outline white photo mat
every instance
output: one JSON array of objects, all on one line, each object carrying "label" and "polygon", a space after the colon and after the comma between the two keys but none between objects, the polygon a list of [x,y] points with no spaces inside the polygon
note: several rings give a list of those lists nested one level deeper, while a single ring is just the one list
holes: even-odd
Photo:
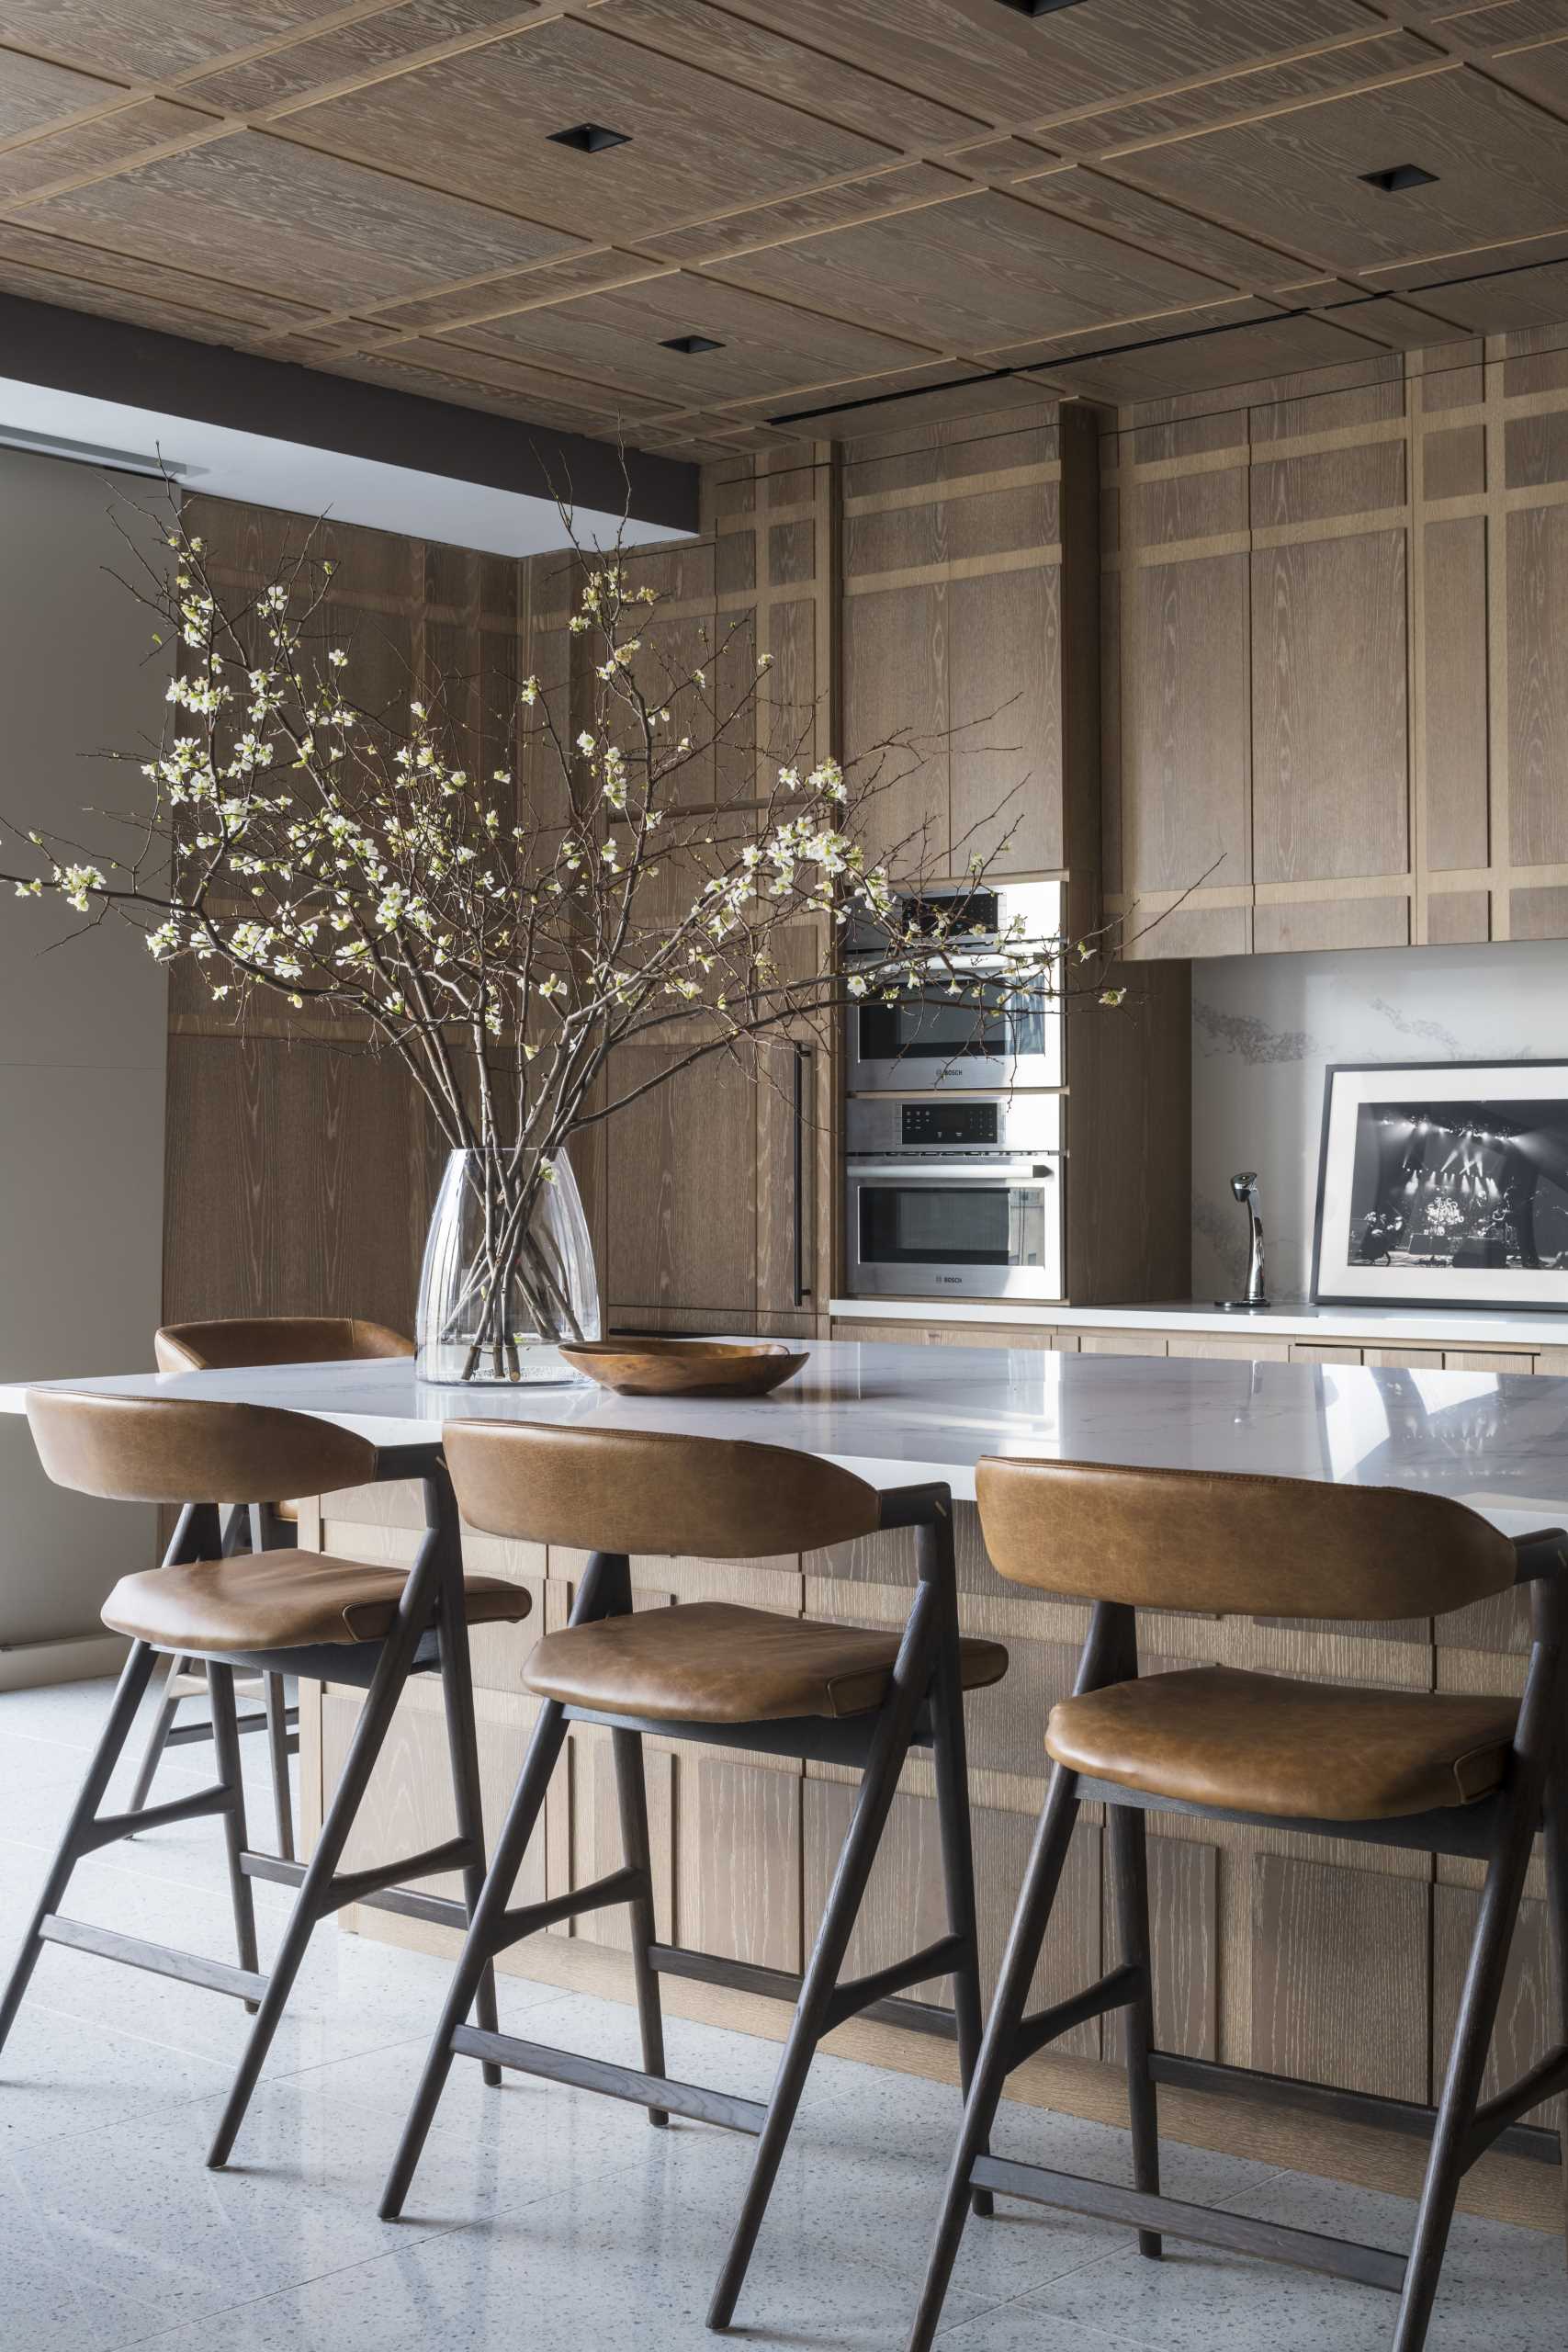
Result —
[{"label": "white photo mat", "polygon": [[[1457,1305],[1503,1308],[1568,1309],[1568,1062],[1337,1066],[1326,1072],[1314,1257],[1313,1298],[1323,1304]],[[1532,1197],[1542,1265],[1526,1267],[1501,1237],[1517,1230],[1507,1211],[1523,1163],[1520,1143],[1538,1179]],[[1368,1166],[1373,1127],[1382,1136],[1382,1176],[1369,1187]],[[1451,1232],[1463,1258],[1491,1257],[1491,1262],[1441,1262]],[[1392,1263],[1365,1262],[1370,1250],[1386,1244]],[[1432,1222],[1434,1198],[1450,1227]],[[1539,1128],[1528,1115],[1534,1104],[1541,1109]]]}]

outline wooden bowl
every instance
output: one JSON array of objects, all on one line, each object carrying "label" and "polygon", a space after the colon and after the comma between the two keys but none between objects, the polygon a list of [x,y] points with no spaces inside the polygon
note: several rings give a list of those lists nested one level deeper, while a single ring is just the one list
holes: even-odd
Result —
[{"label": "wooden bowl", "polygon": [[576,1369],[619,1394],[642,1396],[721,1395],[753,1396],[767,1394],[791,1377],[808,1361],[808,1354],[780,1341],[728,1342],[678,1339],[627,1339],[560,1345],[560,1356]]}]

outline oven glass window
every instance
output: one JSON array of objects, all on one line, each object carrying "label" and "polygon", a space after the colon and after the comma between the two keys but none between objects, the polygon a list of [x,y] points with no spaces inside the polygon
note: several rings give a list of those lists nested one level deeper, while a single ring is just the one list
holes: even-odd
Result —
[{"label": "oven glass window", "polygon": [[865,1183],[860,1190],[860,1260],[865,1265],[1006,1267],[1041,1264],[1043,1243],[1043,1210],[1040,1192],[998,1184]]},{"label": "oven glass window", "polygon": [[978,983],[953,996],[943,991],[892,1003],[863,1004],[858,1009],[860,1057],[863,1060],[944,1061],[976,1057],[1000,1059],[1045,1052],[1045,1012],[1043,1000],[1021,998],[1009,1006],[1004,985]]}]

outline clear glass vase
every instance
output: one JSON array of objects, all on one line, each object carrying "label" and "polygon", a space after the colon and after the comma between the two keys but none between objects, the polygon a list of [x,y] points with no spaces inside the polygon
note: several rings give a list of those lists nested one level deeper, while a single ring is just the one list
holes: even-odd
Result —
[{"label": "clear glass vase", "polygon": [[422,1270],[417,1317],[417,1373],[423,1380],[450,1385],[558,1383],[577,1377],[558,1352],[561,1342],[600,1336],[598,1294],[591,1239],[570,1162],[562,1154],[547,1174],[536,1157],[502,1149],[457,1150],[450,1154],[428,1235]]}]

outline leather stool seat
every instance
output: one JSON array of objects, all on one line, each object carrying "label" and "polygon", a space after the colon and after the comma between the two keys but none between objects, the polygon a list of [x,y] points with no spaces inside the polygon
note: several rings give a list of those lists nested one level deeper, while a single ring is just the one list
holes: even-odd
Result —
[{"label": "leather stool seat", "polygon": [[[113,1630],[177,1653],[205,1656],[377,1641],[389,1633],[407,1581],[407,1569],[344,1561],[313,1552],[277,1549],[214,1561],[162,1567],[122,1577],[103,1607],[103,1621]],[[530,1613],[531,1597],[525,1589],[498,1578],[477,1576],[465,1579],[468,1623],[519,1622]]]},{"label": "leather stool seat", "polygon": [[1197,1805],[1256,1814],[1347,1821],[1383,1819],[1472,1803],[1500,1787],[1517,1726],[1516,1700],[1338,1687],[1220,1667],[1151,1675],[1062,1701],[1050,1713],[1045,1745],[1053,1759],[1086,1776]]},{"label": "leather stool seat", "polygon": [[[550,1634],[536,1644],[523,1671],[526,1686],[542,1697],[603,1713],[661,1720],[727,1724],[861,1714],[883,1704],[904,1628],[868,1629],[804,1621],[736,1604],[698,1602],[650,1609]],[[967,1638],[961,1643],[963,1684],[973,1689],[998,1681],[1007,1670],[1007,1651],[996,1642]]]}]

